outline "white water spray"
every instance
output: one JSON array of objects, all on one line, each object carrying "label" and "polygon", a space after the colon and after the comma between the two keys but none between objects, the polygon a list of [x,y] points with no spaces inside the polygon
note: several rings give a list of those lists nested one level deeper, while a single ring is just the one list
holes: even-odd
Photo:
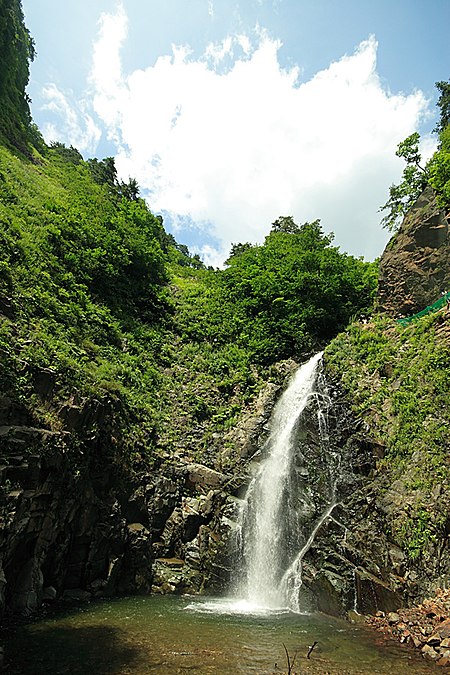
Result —
[{"label": "white water spray", "polygon": [[271,430],[266,446],[266,455],[249,487],[240,516],[241,539],[244,568],[238,594],[247,604],[250,610],[260,608],[274,609],[289,608],[299,612],[298,594],[301,583],[302,559],[311,546],[318,530],[331,513],[335,505],[335,481],[334,460],[326,466],[328,470],[326,503],[321,513],[316,516],[309,532],[302,527],[301,512],[312,508],[306,497],[298,496],[299,478],[316,468],[307,466],[297,441],[302,414],[313,398],[318,407],[316,428],[320,444],[328,444],[326,411],[330,403],[328,396],[317,389],[317,370],[322,354],[318,353],[298,369],[290,384],[275,407],[271,419]]}]

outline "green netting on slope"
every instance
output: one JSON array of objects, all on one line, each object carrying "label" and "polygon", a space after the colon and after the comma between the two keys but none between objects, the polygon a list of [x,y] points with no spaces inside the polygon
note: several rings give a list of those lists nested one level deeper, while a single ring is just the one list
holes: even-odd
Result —
[{"label": "green netting on slope", "polygon": [[446,304],[448,299],[450,299],[450,291],[442,294],[440,298],[436,302],[417,313],[409,317],[399,319],[396,321],[402,325],[406,325],[412,321],[416,319],[420,318],[432,312],[442,308]]}]

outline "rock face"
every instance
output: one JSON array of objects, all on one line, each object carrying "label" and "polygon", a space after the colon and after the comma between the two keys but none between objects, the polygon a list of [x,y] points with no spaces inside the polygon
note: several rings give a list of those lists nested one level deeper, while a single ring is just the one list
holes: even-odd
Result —
[{"label": "rock face", "polygon": [[389,242],[381,258],[377,301],[378,309],[395,318],[411,316],[438,300],[442,292],[450,289],[450,227],[449,216],[438,208],[432,188],[428,186],[405,217],[398,233]]},{"label": "rock face", "polygon": [[[381,611],[390,612],[400,607],[413,605],[434,594],[438,588],[448,588],[450,580],[450,558],[448,534],[442,539],[431,538],[421,557],[412,557],[395,542],[391,525],[392,521],[409,510],[411,496],[407,481],[403,484],[398,480],[393,483],[385,469],[379,467],[379,461],[383,454],[383,449],[378,442],[371,441],[371,429],[354,418],[347,400],[339,385],[328,378],[328,386],[334,403],[329,415],[329,441],[340,453],[342,471],[337,487],[338,503],[331,515],[322,525],[303,561],[303,583],[300,591],[303,605],[330,614],[343,615],[352,610],[365,614]],[[430,499],[429,508],[446,516],[449,508],[437,490]]]},{"label": "rock face", "polygon": [[[332,402],[327,414],[328,452],[336,455],[336,504],[331,513],[322,523],[302,562],[302,581],[299,604],[303,609],[344,616],[350,611],[362,613],[390,612],[402,606],[417,603],[440,586],[446,587],[450,580],[450,559],[447,542],[431,542],[423,559],[414,560],[394,542],[390,534],[390,523],[399,511],[408,509],[410,494],[399,485],[390,485],[385,473],[376,469],[384,450],[379,443],[371,440],[369,428],[354,418],[347,400],[339,385],[328,378],[326,387]],[[289,488],[290,502],[297,505],[296,518],[304,525],[307,532],[318,522],[330,499],[326,489],[329,467],[324,464],[324,452],[318,439],[316,423],[317,409],[312,401],[306,410],[297,433],[298,453],[294,455],[292,471],[301,479],[292,481]],[[221,581],[216,588],[226,587],[228,573],[236,569],[237,560],[233,558],[233,543],[238,509],[231,509],[228,500],[222,500],[222,508],[229,511],[219,510],[216,522],[227,523],[227,528],[221,530],[221,550],[229,550],[228,562],[215,569]],[[264,446],[251,457],[251,464],[264,459]],[[206,566],[213,564],[215,553],[211,548]],[[248,482],[248,474],[242,472],[242,482]],[[211,522],[213,539],[216,531]]]},{"label": "rock face", "polygon": [[[66,407],[58,412],[65,429],[56,433],[33,426],[33,420],[26,407],[6,397],[0,397],[0,613],[30,614],[42,604],[61,599],[78,600],[124,593],[202,592],[205,588],[217,592],[224,589],[232,573],[233,558],[230,546],[237,501],[235,495],[244,485],[248,475],[246,458],[257,451],[278,390],[284,377],[296,364],[280,364],[279,385],[270,384],[259,398],[254,410],[247,412],[233,433],[216,438],[213,454],[217,458],[214,467],[167,457],[154,460],[153,467],[132,472],[114,463],[111,448],[119,435],[114,425],[118,402],[112,401],[91,401]],[[36,373],[36,386],[44,398],[52,393],[53,379],[50,370]]]},{"label": "rock face", "polygon": [[[103,402],[91,403],[88,409],[66,410],[67,430],[58,433],[33,427],[25,409],[3,397],[0,402],[0,615],[5,611],[28,615],[42,605],[59,599],[80,600],[122,593],[170,593],[225,592],[236,569],[238,511],[255,465],[262,459],[271,410],[281,387],[269,384],[236,428],[217,439],[215,467],[179,460],[156,460],[152,468],[131,474],[114,466],[108,453],[115,408]],[[328,415],[329,442],[340,459],[336,506],[322,524],[303,562],[302,607],[342,616],[349,610],[364,612],[389,611],[426,596],[440,575],[450,580],[449,559],[444,550],[427,560],[427,569],[413,570],[403,551],[389,539],[388,517],[392,502],[375,467],[382,451],[353,418],[348,403],[336,384],[327,383],[333,404]],[[294,466],[302,492],[298,497],[299,513],[311,524],[329,503],[322,487],[327,474],[313,421],[317,414],[314,404],[298,439],[305,462]],[[296,365],[286,362],[279,372],[286,378]],[[85,430],[85,438],[75,441],[74,428]]]},{"label": "rock face", "polygon": [[[181,489],[181,484],[171,487],[162,477],[146,476],[142,504],[136,499],[137,485],[122,480],[106,461],[101,468],[90,460],[74,469],[71,460],[70,436],[24,426],[9,425],[1,428],[0,458],[2,481],[0,500],[0,614],[6,607],[13,613],[30,614],[44,602],[63,597],[77,599],[121,592],[147,592],[151,589],[153,553],[152,545],[153,527],[158,528],[158,519],[165,510],[169,512]],[[139,517],[138,524],[129,521]]]},{"label": "rock face", "polygon": [[27,616],[41,605],[59,599],[80,600],[117,594],[184,592],[198,592],[207,587],[219,590],[229,576],[230,566],[226,544],[229,522],[226,515],[232,506],[233,498],[222,489],[230,477],[200,464],[155,464],[152,473],[129,474],[120,471],[102,455],[101,447],[84,446],[85,459],[74,468],[70,434],[51,433],[46,430],[20,425],[9,424],[0,428],[0,471],[2,479],[0,495],[0,616],[4,611]]}]

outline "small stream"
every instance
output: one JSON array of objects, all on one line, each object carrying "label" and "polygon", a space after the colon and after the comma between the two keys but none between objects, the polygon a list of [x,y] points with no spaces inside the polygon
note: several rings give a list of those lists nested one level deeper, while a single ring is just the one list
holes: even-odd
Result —
[{"label": "small stream", "polygon": [[[425,662],[420,655],[399,645],[383,645],[378,637],[363,627],[353,626],[343,621],[321,615],[305,615],[284,611],[262,611],[253,615],[233,599],[227,600],[166,596],[148,596],[93,602],[4,631],[2,638],[6,648],[7,672],[11,675],[144,675],[149,674],[170,675],[186,673],[228,675],[281,675],[288,672],[283,642],[291,657],[297,652],[293,674],[314,673],[318,675],[411,675],[435,672],[439,670],[434,664]],[[306,654],[315,640],[317,644],[308,661]]]}]

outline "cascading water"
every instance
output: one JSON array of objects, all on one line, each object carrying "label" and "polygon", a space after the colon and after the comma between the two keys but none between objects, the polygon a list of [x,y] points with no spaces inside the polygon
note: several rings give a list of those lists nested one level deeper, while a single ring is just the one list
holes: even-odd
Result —
[{"label": "cascading water", "polygon": [[[298,597],[301,580],[302,559],[310,547],[318,530],[334,509],[338,456],[328,446],[327,415],[330,401],[318,372],[322,354],[318,353],[298,369],[286,390],[275,407],[270,422],[270,434],[264,449],[265,458],[249,486],[240,514],[240,547],[243,566],[237,595],[246,600],[250,607],[272,609],[285,607],[299,612]],[[307,434],[314,437],[313,443],[318,449],[321,466],[311,466],[306,447]],[[316,493],[311,492],[311,472],[316,475]],[[308,418],[308,430],[303,427]]]}]

